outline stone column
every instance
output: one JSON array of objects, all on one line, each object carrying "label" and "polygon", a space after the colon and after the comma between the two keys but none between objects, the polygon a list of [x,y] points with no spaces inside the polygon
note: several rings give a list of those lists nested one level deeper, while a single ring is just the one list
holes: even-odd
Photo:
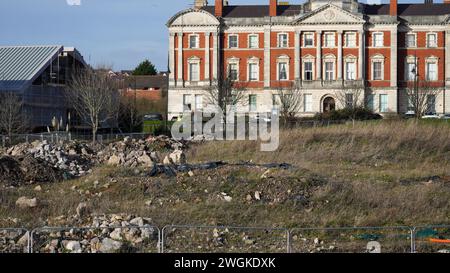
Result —
[{"label": "stone column", "polygon": [[178,45],[177,72],[177,81],[176,85],[179,87],[183,86],[183,33],[179,33],[177,34],[178,40]]},{"label": "stone column", "polygon": [[175,84],[175,53],[174,49],[175,45],[175,33],[170,33],[169,36],[169,68],[170,72],[169,77],[169,84],[170,86],[174,86]]},{"label": "stone column", "polygon": [[316,32],[316,39],[317,43],[316,44],[316,78],[317,80],[321,80],[322,78],[322,69],[321,46],[322,48],[321,42],[322,32],[323,31],[319,30],[317,31]]},{"label": "stone column", "polygon": [[391,46],[390,44],[391,50],[390,58],[391,62],[391,76],[390,74],[391,80],[391,87],[397,87],[397,28],[391,30]]},{"label": "stone column", "polygon": [[337,31],[338,41],[337,45],[338,47],[337,66],[337,78],[338,80],[342,80],[342,72],[343,68],[342,57],[343,48],[342,50],[342,37],[343,33],[342,30],[338,30],[340,31]]},{"label": "stone column", "polygon": [[364,80],[365,76],[364,61],[364,51],[365,45],[364,32],[363,30],[358,32],[358,67],[358,79],[363,80]]},{"label": "stone column", "polygon": [[264,87],[270,87],[270,80],[271,82],[270,75],[270,70],[271,62],[270,58],[271,54],[271,44],[270,40],[271,33],[271,29],[270,25],[264,27]]},{"label": "stone column", "polygon": [[207,32],[205,34],[205,60],[204,64],[205,68],[204,77],[206,82],[210,82],[210,34],[211,33]]},{"label": "stone column", "polygon": [[213,34],[213,54],[212,58],[213,66],[213,79],[217,79],[218,77],[218,66],[219,62],[218,58],[219,52],[218,33],[216,32],[214,33]]},{"label": "stone column", "polygon": [[301,32],[300,31],[296,31],[295,34],[295,45],[294,64],[294,78],[295,80],[299,80],[300,78],[300,39]]}]

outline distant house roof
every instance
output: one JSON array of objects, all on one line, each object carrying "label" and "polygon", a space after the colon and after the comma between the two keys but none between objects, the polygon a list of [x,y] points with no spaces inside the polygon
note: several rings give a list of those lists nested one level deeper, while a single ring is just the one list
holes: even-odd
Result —
[{"label": "distant house roof", "polygon": [[[450,14],[450,5],[442,3],[435,3],[431,4],[398,4],[398,16],[417,16],[440,15]],[[269,16],[269,5],[241,5],[237,6],[223,6],[223,18],[247,18],[264,17]],[[363,13],[369,15],[389,15],[389,4],[371,5],[363,4]],[[302,5],[280,5],[278,8],[278,16],[293,16],[301,14],[303,12]],[[202,9],[214,15],[214,6],[204,6]]]},{"label": "distant house roof", "polygon": [[54,60],[63,52],[74,55],[73,56],[84,64],[85,64],[82,57],[75,48],[66,48],[57,45],[55,46],[0,46],[0,90],[8,90],[12,91],[21,90],[28,84],[31,84],[50,64]]},{"label": "distant house roof", "polygon": [[139,89],[145,89],[156,88],[163,89],[167,88],[168,84],[168,77],[163,75],[156,75],[152,76],[130,76],[125,78],[125,82],[126,86],[127,87]]}]

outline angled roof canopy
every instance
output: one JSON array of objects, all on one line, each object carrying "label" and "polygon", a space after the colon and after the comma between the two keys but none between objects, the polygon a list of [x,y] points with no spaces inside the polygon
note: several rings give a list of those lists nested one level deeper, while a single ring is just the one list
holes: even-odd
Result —
[{"label": "angled roof canopy", "polygon": [[24,89],[28,85],[32,83],[51,63],[54,60],[63,52],[67,52],[85,65],[86,65],[82,57],[75,48],[64,48],[63,46],[55,45],[49,46],[0,46],[0,90],[5,90],[16,91]]}]

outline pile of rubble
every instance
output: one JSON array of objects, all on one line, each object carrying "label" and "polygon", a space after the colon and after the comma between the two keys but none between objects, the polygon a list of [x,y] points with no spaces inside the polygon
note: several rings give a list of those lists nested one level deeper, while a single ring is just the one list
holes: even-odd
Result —
[{"label": "pile of rubble", "polygon": [[33,251],[44,253],[63,253],[67,252],[76,253],[111,253],[120,252],[124,253],[137,252],[158,252],[158,230],[150,225],[152,219],[123,214],[114,214],[112,215],[103,215],[90,217],[90,221],[85,224],[86,228],[67,228],[62,230],[48,229],[42,229],[36,232],[33,239],[34,243]]},{"label": "pile of rubble", "polygon": [[[185,163],[185,157],[182,150],[186,145],[186,143],[179,142],[166,136],[160,136],[137,140],[127,137],[120,141],[114,142],[107,145],[103,145],[73,141],[54,144],[49,143],[45,140],[19,144],[11,147],[3,152],[4,156],[0,158],[0,183],[13,186],[38,182],[50,182],[82,176],[91,172],[92,167],[96,164],[104,164],[127,167],[141,167],[152,168],[158,164],[180,164]],[[166,153],[168,156],[161,156]]]},{"label": "pile of rubble", "polygon": [[[139,166],[152,168],[154,166],[159,163],[168,163],[170,162],[176,164],[183,161],[184,155],[182,149],[185,145],[182,143],[169,138],[165,136],[159,136],[157,137],[151,137],[145,140],[138,140],[127,137],[122,142],[115,142],[110,144],[97,154],[99,162],[105,162],[109,165],[117,165],[127,167],[139,167]],[[173,151],[161,161],[160,152]]]},{"label": "pile of rubble", "polygon": [[94,155],[94,151],[86,144],[77,142],[73,142],[57,145],[50,144],[45,140],[43,141],[37,141],[30,143],[25,143],[13,146],[7,150],[7,155],[14,157],[19,157],[23,156],[30,157],[40,160],[47,163],[56,169],[61,170],[65,178],[78,177],[90,172],[91,164],[90,158]]},{"label": "pile of rubble", "polygon": [[11,229],[5,230],[7,229],[3,230],[0,230],[0,253],[20,253],[27,252],[28,244],[28,234],[26,231],[18,229]]}]

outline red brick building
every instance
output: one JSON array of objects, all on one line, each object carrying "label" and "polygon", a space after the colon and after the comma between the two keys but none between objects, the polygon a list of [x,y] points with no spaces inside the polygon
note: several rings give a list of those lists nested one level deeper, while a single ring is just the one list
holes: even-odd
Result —
[{"label": "red brick building", "polygon": [[[244,111],[269,112],[274,108],[279,85],[294,84],[301,89],[303,105],[299,111],[299,115],[307,115],[344,107],[347,102],[338,99],[338,95],[358,85],[365,91],[361,99],[367,106],[380,113],[405,113],[411,108],[405,87],[418,79],[437,89],[438,94],[428,97],[429,111],[440,113],[450,113],[450,4],[397,4],[397,0],[391,0],[390,4],[370,5],[360,3],[356,0],[309,0],[293,4],[279,4],[277,0],[260,0],[266,5],[227,5],[232,1],[216,0],[213,6],[209,6],[206,0],[195,0],[194,7],[180,12],[171,18],[167,25],[169,29],[169,65],[170,69],[168,99],[169,118],[180,115],[187,111],[201,110],[209,107],[205,99],[205,89],[220,75],[226,75],[246,84],[249,98],[248,104],[241,106]],[[351,102],[355,98],[350,94],[346,99]]]}]

